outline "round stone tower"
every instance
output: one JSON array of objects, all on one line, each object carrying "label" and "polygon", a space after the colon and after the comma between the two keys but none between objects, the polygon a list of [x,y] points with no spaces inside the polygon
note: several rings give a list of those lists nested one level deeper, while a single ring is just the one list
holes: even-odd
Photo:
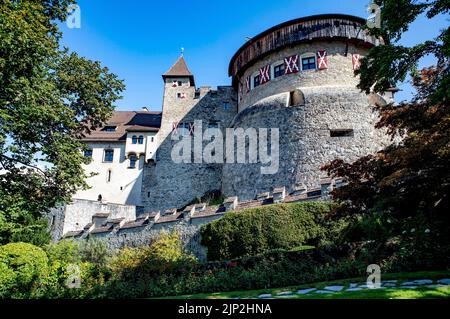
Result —
[{"label": "round stone tower", "polygon": [[386,103],[387,96],[366,95],[356,88],[359,80],[353,73],[359,66],[360,60],[374,45],[379,45],[381,40],[369,35],[361,28],[365,23],[365,19],[341,14],[327,14],[296,19],[273,27],[252,38],[241,47],[230,60],[229,71],[233,85],[238,92],[238,113],[232,124],[232,128],[264,128],[279,129],[279,167],[275,174],[261,174],[261,163],[225,164],[223,168],[222,190],[225,195],[237,195],[241,199],[253,199],[258,193],[270,191],[274,188],[285,186],[289,192],[299,186],[318,187],[324,172],[319,171],[321,166],[338,157],[350,161],[377,150],[386,145],[388,139],[382,132],[374,128],[378,116],[372,110],[373,102]]}]

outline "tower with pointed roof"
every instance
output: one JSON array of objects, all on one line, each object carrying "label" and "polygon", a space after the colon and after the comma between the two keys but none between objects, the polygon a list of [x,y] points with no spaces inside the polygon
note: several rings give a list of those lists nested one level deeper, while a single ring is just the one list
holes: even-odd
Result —
[{"label": "tower with pointed roof", "polygon": [[[158,149],[155,161],[148,164],[144,174],[144,184],[142,195],[144,206],[149,210],[157,210],[182,206],[212,190],[220,190],[222,170],[221,164],[194,163],[194,157],[191,153],[192,163],[176,163],[172,160],[171,153],[175,142],[172,138],[173,131],[180,132],[177,137],[181,138],[181,134],[193,134],[193,131],[198,132],[212,126],[224,129],[230,124],[237,111],[236,91],[230,86],[219,86],[216,91],[208,87],[196,88],[193,74],[189,69],[182,54],[163,76],[164,86],[161,126],[158,135]],[[194,121],[202,121],[202,127],[197,127]]]}]

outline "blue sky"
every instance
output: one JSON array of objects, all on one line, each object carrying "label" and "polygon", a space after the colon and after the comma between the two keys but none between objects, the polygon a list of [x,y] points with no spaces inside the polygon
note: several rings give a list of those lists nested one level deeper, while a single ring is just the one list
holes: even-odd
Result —
[{"label": "blue sky", "polygon": [[[195,1],[133,1],[113,0],[107,1],[78,0],[81,10],[81,29],[70,29],[64,24],[60,24],[63,35],[63,45],[92,60],[98,60],[125,81],[126,90],[123,94],[124,98],[116,103],[118,110],[137,110],[144,106],[152,110],[161,110],[163,87],[161,75],[173,64],[180,54],[181,47],[185,48],[185,58],[190,69],[194,74],[197,86],[210,85],[229,85],[231,81],[227,74],[228,63],[233,54],[245,41],[245,36],[253,36],[278,23],[303,16],[327,13],[344,13],[363,17],[367,17],[366,8],[370,0],[311,1],[287,0],[265,1],[244,0],[214,1],[199,0]],[[406,45],[411,45],[436,36],[439,30],[448,25],[447,17],[440,16],[432,24],[423,17],[414,23],[401,41]],[[407,98],[411,93],[407,85],[402,85],[404,91],[399,94],[399,99]],[[432,58],[424,59],[424,64],[432,63]]]}]

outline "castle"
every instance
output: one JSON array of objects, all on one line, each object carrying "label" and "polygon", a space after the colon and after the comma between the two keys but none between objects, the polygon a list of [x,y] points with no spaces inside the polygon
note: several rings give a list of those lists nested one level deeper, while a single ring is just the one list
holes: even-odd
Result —
[{"label": "castle", "polygon": [[[68,205],[59,220],[62,225],[59,235],[82,236],[82,233],[110,233],[132,228],[133,223],[144,219],[150,224],[168,220],[184,220],[204,211],[204,206],[186,206],[210,192],[220,192],[228,200],[216,210],[222,212],[238,207],[237,198],[242,202],[263,201],[270,198],[272,203],[278,198],[306,194],[306,189],[320,189],[323,176],[320,166],[338,157],[350,161],[380,149],[388,143],[386,135],[374,127],[378,115],[372,111],[372,105],[393,102],[393,92],[366,95],[356,88],[359,80],[354,73],[371,47],[382,44],[382,40],[369,35],[361,28],[366,22],[362,18],[340,14],[325,14],[291,20],[273,27],[249,39],[231,58],[228,73],[232,78],[231,86],[207,87],[196,88],[194,78],[182,55],[163,76],[164,88],[162,112],[151,112],[145,109],[134,112],[115,112],[108,124],[82,139],[88,147],[85,156],[91,157],[91,162],[84,169],[98,174],[87,181],[92,188],[76,193],[73,205]],[[249,163],[196,161],[194,153],[190,162],[174,162],[172,151],[177,140],[172,135],[201,134],[205,128],[220,130],[225,135],[225,128],[241,128],[247,136],[250,128],[278,129],[279,135],[279,161],[276,174],[261,174],[261,158]],[[237,136],[247,147],[251,147],[245,136]],[[201,121],[202,126],[195,125]]]}]

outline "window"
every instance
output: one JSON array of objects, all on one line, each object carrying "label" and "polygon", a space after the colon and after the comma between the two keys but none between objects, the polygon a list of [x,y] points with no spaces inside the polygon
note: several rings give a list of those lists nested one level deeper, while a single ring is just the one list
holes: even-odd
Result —
[{"label": "window", "polygon": [[[112,171],[110,168],[107,172],[107,181],[108,183],[111,182],[112,175]],[[101,201],[101,197],[102,198],[100,194],[99,196],[99,201]]]},{"label": "window", "polygon": [[183,82],[179,80],[178,82],[177,80],[177,85],[180,86],[184,85],[183,84]]},{"label": "window", "polygon": [[115,132],[116,130],[116,126],[105,126],[103,129],[103,131],[108,132]]},{"label": "window", "polygon": [[182,92],[183,93],[177,93],[177,98],[183,99],[187,97],[186,93]]},{"label": "window", "polygon": [[280,64],[274,67],[274,78],[276,78],[285,74],[285,70],[284,63]]},{"label": "window", "polygon": [[84,157],[88,158],[92,158],[93,152],[93,150],[92,149],[88,149],[84,151]]},{"label": "window", "polygon": [[334,130],[330,130],[330,137],[352,137],[354,136],[354,132],[353,129],[332,129]]},{"label": "window", "polygon": [[253,87],[256,87],[260,85],[260,75],[256,75],[253,80]]},{"label": "window", "polygon": [[144,138],[141,134],[138,138],[138,144],[143,144],[144,142]]},{"label": "window", "polygon": [[113,162],[114,152],[114,150],[110,149],[108,149],[104,151],[104,162]]},{"label": "window", "polygon": [[132,169],[136,168],[137,156],[135,155],[130,155],[129,159],[130,163],[129,168],[133,168]]},{"label": "window", "polygon": [[223,109],[226,110],[230,110],[231,108],[231,104],[228,102],[224,102],[223,105]]},{"label": "window", "polygon": [[194,129],[193,128],[193,123],[191,122],[187,122],[183,123],[179,123],[177,127],[181,135],[187,135],[192,134]]},{"label": "window", "polygon": [[315,70],[316,68],[316,60],[315,56],[310,56],[312,57],[308,57],[302,58],[302,70]]},{"label": "window", "polygon": [[151,142],[154,142],[154,137],[151,137]]},{"label": "window", "polygon": [[217,122],[209,122],[208,124],[208,128],[211,129],[218,129],[219,127],[219,123]]},{"label": "window", "polygon": [[138,136],[134,135],[132,137],[132,144],[137,144],[137,137]]}]

